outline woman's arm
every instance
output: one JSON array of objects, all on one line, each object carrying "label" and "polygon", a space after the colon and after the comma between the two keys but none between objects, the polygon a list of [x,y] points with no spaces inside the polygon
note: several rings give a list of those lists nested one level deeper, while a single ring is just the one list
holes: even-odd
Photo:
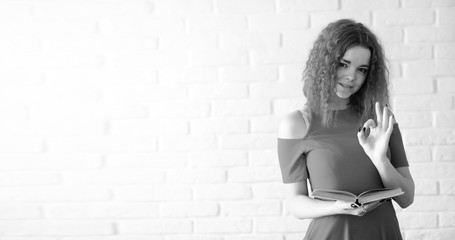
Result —
[{"label": "woman's arm", "polygon": [[[382,110],[377,102],[375,106],[376,110],[377,119],[376,123],[371,119],[366,122],[362,131],[358,133],[359,142],[365,151],[378,171],[385,187],[392,188],[400,188],[404,191],[403,195],[393,198],[398,203],[400,207],[405,208],[412,204],[414,199],[414,194],[415,188],[413,180],[408,167],[403,167],[395,168],[392,164],[387,156],[387,152],[388,146],[393,129],[393,125],[395,122],[393,116],[386,106]],[[368,127],[370,130],[370,134],[366,136],[365,131]]]}]

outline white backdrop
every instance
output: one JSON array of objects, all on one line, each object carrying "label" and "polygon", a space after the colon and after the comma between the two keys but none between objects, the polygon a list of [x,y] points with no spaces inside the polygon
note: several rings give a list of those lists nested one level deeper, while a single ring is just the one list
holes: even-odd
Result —
[{"label": "white backdrop", "polygon": [[286,208],[276,152],[276,126],[282,115],[299,107],[304,103],[300,78],[307,55],[316,36],[326,24],[340,18],[350,18],[363,22],[379,35],[390,61],[394,112],[402,130],[411,170],[417,185],[415,204],[398,214],[405,239],[452,239],[455,230],[455,0],[388,0],[384,1],[326,0],[163,0],[0,0],[0,240],[287,240],[302,239],[309,221],[298,221],[290,216]]}]

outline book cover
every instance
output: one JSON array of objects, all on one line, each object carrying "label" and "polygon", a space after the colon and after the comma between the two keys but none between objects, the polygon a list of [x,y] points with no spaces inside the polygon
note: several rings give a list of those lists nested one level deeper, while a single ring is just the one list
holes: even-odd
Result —
[{"label": "book cover", "polygon": [[358,195],[345,191],[335,190],[331,190],[317,189],[312,192],[311,196],[314,198],[324,200],[340,200],[348,202],[352,202],[360,204],[364,204],[385,199],[390,199],[390,198],[404,194],[401,188],[392,189],[388,188],[384,188],[380,189],[375,189],[364,192]]}]

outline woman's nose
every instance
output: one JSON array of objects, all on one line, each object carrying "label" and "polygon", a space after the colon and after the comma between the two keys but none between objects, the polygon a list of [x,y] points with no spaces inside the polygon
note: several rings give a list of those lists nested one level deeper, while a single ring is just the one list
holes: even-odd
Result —
[{"label": "woman's nose", "polygon": [[349,71],[347,72],[345,77],[347,80],[351,80],[351,81],[355,79],[355,71],[351,70],[347,70]]}]

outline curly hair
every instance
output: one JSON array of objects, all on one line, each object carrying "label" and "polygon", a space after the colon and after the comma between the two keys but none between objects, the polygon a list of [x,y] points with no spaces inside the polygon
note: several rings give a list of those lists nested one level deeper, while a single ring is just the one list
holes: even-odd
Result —
[{"label": "curly hair", "polygon": [[356,46],[361,46],[370,50],[371,54],[368,72],[364,82],[360,89],[354,94],[350,98],[349,104],[353,107],[359,116],[362,122],[375,117],[375,112],[374,103],[378,102],[383,105],[388,103],[389,99],[388,84],[389,86],[388,71],[383,49],[377,37],[366,27],[362,24],[349,19],[341,19],[328,25],[319,35],[309,55],[303,75],[304,86],[303,91],[311,111],[321,117],[323,126],[328,127],[334,124],[336,112],[329,109],[329,105],[333,100],[336,93],[336,74],[339,62],[349,48]]}]

